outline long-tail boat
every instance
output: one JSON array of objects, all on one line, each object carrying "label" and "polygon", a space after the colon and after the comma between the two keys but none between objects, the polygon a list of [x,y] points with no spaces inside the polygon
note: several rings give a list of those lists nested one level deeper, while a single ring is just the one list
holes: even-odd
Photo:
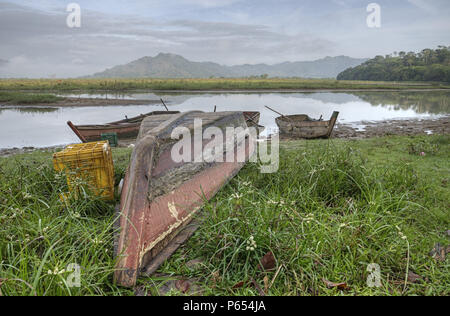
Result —
[{"label": "long-tail boat", "polygon": [[172,114],[176,114],[181,113],[178,111],[154,111],[146,114],[142,114],[138,116],[104,124],[84,125],[75,125],[70,121],[67,122],[68,125],[72,130],[79,138],[83,143],[101,140],[101,134],[106,133],[117,133],[118,139],[131,139],[136,137],[139,131],[140,126],[142,122],[145,117],[152,116]]},{"label": "long-tail boat", "polygon": [[308,115],[300,114],[302,115],[279,116],[281,117],[276,118],[276,124],[278,125],[281,135],[292,137],[309,139],[322,138],[329,138],[331,135],[338,117],[339,112],[334,112],[329,120],[325,121],[320,119],[318,120],[311,119]]},{"label": "long-tail boat", "polygon": [[[173,115],[148,116],[143,120],[121,191],[121,201],[118,207],[120,234],[116,242],[117,263],[114,278],[117,284],[127,287],[134,286],[139,275],[143,273],[147,275],[151,274],[188,238],[192,235],[198,225],[193,219],[207,200],[211,199],[228,181],[236,175],[255,150],[248,138],[225,135],[231,126],[248,132],[248,124],[242,112],[227,112],[205,113],[197,111],[192,111]],[[224,146],[213,155],[224,159],[205,160],[205,150],[215,138],[220,136],[198,138],[195,131],[202,133],[211,126],[222,130]],[[180,150],[180,140],[174,139],[172,134],[176,128],[184,128],[192,137],[187,141],[187,145]],[[185,161],[173,157],[173,150],[191,157]],[[200,118],[203,122],[200,130],[197,126]],[[244,158],[238,160],[238,155]]]}]

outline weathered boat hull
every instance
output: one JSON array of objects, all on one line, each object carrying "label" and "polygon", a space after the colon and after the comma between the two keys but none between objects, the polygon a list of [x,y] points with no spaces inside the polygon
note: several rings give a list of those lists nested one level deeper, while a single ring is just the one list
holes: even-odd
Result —
[{"label": "weathered boat hull", "polygon": [[139,131],[140,126],[142,122],[145,117],[159,115],[176,114],[181,113],[178,111],[155,111],[135,117],[105,124],[91,125],[75,125],[70,121],[66,122],[69,126],[80,139],[83,142],[88,142],[97,141],[101,139],[101,134],[108,133],[117,133],[118,139],[131,139],[136,137]]},{"label": "weathered boat hull", "polygon": [[316,121],[312,120],[306,115],[301,115],[283,116],[276,118],[276,123],[279,128],[281,136],[282,135],[299,138],[311,139],[320,138],[329,138],[331,135],[338,117],[339,112],[334,112],[330,120],[326,121]]},{"label": "weathered boat hull", "polygon": [[[162,123],[155,123],[152,118],[147,118],[143,121],[129,167],[123,185],[120,207],[120,226],[121,230],[117,245],[118,260],[114,280],[121,286],[133,287],[139,274],[143,272],[150,274],[156,270],[195,229],[195,226],[186,228],[205,201],[213,197],[243,166],[253,152],[252,146],[248,141],[233,144],[234,148],[245,148],[245,161],[239,162],[237,158],[237,150],[234,151],[234,162],[177,162],[172,157],[172,150],[178,141],[171,138],[172,131],[177,127],[183,126],[193,131],[193,120],[199,118],[203,119],[203,129],[213,126],[225,131],[226,127],[237,127],[248,128],[242,112],[222,112],[214,113],[188,112],[176,115]],[[200,145],[203,149],[210,142],[203,140]],[[196,145],[192,139],[191,145],[194,154]],[[226,157],[225,151],[220,154]]]}]

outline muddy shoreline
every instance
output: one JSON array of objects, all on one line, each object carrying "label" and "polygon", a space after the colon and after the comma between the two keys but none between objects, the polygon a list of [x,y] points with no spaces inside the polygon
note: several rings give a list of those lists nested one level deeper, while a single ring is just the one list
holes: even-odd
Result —
[{"label": "muddy shoreline", "polygon": [[[344,139],[361,139],[388,136],[394,135],[405,136],[440,134],[450,134],[450,115],[448,116],[430,119],[402,119],[381,121],[369,122],[366,121],[353,123],[343,123],[337,124],[331,138]],[[64,147],[64,145],[43,148],[27,147],[22,148],[0,149],[0,157],[4,157],[36,151],[54,152],[59,149]],[[127,147],[133,144],[133,140],[119,141],[119,147]],[[293,140],[290,138],[282,137],[281,140]]]},{"label": "muddy shoreline", "polygon": [[409,136],[419,135],[442,134],[450,134],[450,116],[428,119],[402,119],[379,121],[365,121],[353,123],[343,123],[337,124],[332,135],[333,138],[353,139],[361,139],[394,135]]}]

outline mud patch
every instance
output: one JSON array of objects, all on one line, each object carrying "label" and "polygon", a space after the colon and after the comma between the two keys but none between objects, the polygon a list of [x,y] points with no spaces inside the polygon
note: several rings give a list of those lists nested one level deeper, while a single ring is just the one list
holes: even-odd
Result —
[{"label": "mud patch", "polygon": [[393,135],[402,135],[406,136],[440,134],[450,134],[450,116],[433,119],[410,119],[390,120],[375,122],[368,122],[366,121],[349,124],[337,124],[332,134],[332,138],[356,139],[360,139]]}]

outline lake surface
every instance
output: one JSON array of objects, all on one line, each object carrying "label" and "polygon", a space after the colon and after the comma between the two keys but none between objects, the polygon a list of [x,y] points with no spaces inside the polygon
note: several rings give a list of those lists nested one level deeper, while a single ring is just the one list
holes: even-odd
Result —
[{"label": "lake surface", "polygon": [[[171,110],[187,111],[192,110],[213,111],[215,105],[218,111],[257,111],[261,112],[260,124],[266,126],[268,132],[276,132],[275,119],[278,115],[264,108],[267,105],[286,115],[293,114],[307,114],[311,117],[318,118],[322,115],[324,119],[328,119],[334,110],[341,112],[337,123],[350,123],[361,126],[361,121],[379,121],[392,119],[431,118],[450,114],[450,92],[443,91],[410,92],[350,92],[284,93],[189,93],[173,94],[131,93],[123,95],[114,95],[108,94],[108,98],[143,99],[153,100],[164,99]],[[164,110],[163,106],[153,105],[132,105],[124,106],[70,107],[64,108],[50,107],[13,107],[0,105],[0,148],[27,147],[46,147],[80,142],[79,140],[65,123],[70,120],[75,124],[86,124],[105,123],[130,117],[156,110]],[[74,94],[68,96],[106,98],[101,94]]]}]

